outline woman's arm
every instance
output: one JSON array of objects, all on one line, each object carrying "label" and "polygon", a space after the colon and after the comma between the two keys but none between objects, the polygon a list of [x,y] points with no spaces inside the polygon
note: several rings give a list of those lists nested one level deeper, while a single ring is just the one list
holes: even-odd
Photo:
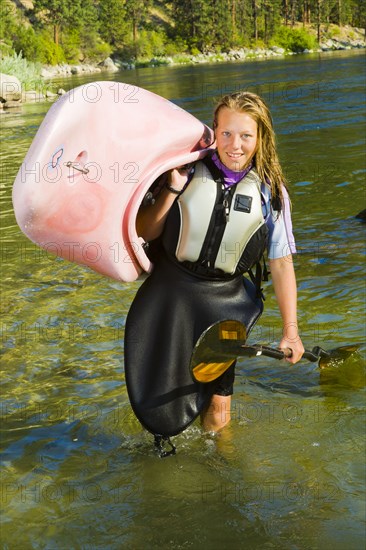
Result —
[{"label": "woman's arm", "polygon": [[291,348],[292,352],[292,356],[286,360],[294,364],[301,359],[304,349],[301,339],[298,332],[297,315],[297,292],[296,279],[293,264],[292,256],[289,255],[281,258],[273,259],[269,261],[271,274],[275,293],[282,319],[283,325],[283,335],[279,347],[282,348]]},{"label": "woman's arm", "polygon": [[[169,211],[178,195],[173,192],[171,192],[165,185],[159,194],[154,204],[143,206],[139,209],[136,220],[136,227],[138,236],[140,236],[146,241],[150,241],[161,235]],[[186,169],[174,169],[168,174],[167,184],[174,188],[175,190],[180,191],[183,189],[187,181],[188,174]]]}]

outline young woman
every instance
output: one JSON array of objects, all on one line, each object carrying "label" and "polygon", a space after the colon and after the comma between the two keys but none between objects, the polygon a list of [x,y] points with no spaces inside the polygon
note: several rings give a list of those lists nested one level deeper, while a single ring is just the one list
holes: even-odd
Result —
[{"label": "young woman", "polygon": [[[256,263],[267,248],[271,276],[283,324],[283,333],[279,348],[290,348],[292,352],[289,362],[296,363],[302,356],[304,349],[298,333],[297,314],[297,290],[292,255],[295,250],[290,213],[290,204],[275,146],[275,137],[270,113],[264,101],[257,95],[245,91],[224,96],[217,105],[214,115],[216,150],[188,170],[184,167],[173,170],[154,202],[141,208],[137,220],[137,233],[150,243],[154,270],[138,291],[128,316],[126,328],[126,359],[131,369],[141,361],[149,362],[151,372],[150,389],[154,392],[154,369],[164,370],[169,377],[173,367],[177,396],[179,400],[179,372],[187,371],[193,347],[202,332],[215,322],[225,319],[235,319],[244,322],[248,332],[262,313],[262,303],[251,282],[242,275]],[[211,395],[198,403],[204,428],[211,431],[218,431],[229,422],[235,364],[212,385]],[[136,342],[137,326],[147,342]],[[191,420],[190,411],[180,413],[187,414],[187,425]]]}]

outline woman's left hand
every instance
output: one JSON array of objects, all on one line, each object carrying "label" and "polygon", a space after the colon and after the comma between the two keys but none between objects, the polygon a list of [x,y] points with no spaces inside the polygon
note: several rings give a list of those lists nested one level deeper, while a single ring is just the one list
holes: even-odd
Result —
[{"label": "woman's left hand", "polygon": [[285,358],[287,361],[293,364],[297,363],[301,358],[304,352],[304,347],[302,342],[299,336],[291,340],[285,337],[280,341],[279,348],[281,349],[286,353],[290,348],[291,352],[291,356]]}]

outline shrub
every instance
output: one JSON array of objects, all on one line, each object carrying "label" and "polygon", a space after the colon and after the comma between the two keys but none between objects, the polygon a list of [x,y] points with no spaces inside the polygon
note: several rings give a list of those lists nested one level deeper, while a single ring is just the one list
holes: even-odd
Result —
[{"label": "shrub", "polygon": [[164,55],[165,51],[165,47],[164,46],[166,38],[164,33],[155,31],[142,30],[139,34],[136,45],[136,49],[138,57],[145,58],[150,58],[158,56]]},{"label": "shrub", "polygon": [[98,39],[94,44],[89,46],[85,51],[85,61],[91,63],[101,62],[111,55],[112,49],[110,45]]},{"label": "shrub", "polygon": [[36,34],[32,27],[27,27],[19,26],[13,46],[16,53],[21,54],[26,58],[33,61],[45,64],[54,65],[59,63],[65,61],[65,57],[64,52],[61,46],[55,44],[49,35],[46,31]]},{"label": "shrub", "polygon": [[174,63],[179,64],[190,64],[192,60],[191,59],[190,55],[184,54],[177,54],[173,56],[173,59]]},{"label": "shrub", "polygon": [[[157,58],[168,55],[166,46],[167,38],[164,32],[151,30],[141,30],[135,43],[131,40],[125,44],[122,48],[114,52],[114,55],[124,61],[138,60],[140,66],[147,66],[152,58]],[[169,48],[170,53],[173,48]]]},{"label": "shrub", "polygon": [[89,29],[90,28],[86,28],[81,31],[80,37],[80,45],[81,51],[84,56],[84,61],[88,63],[96,63],[100,62],[104,60],[111,55],[112,51],[112,46],[103,41],[98,33]]},{"label": "shrub", "polygon": [[12,46],[4,41],[0,41],[0,58],[13,55],[14,53]]},{"label": "shrub", "polygon": [[55,44],[49,36],[45,31],[39,35],[39,48],[37,60],[42,63],[50,65],[54,65],[65,62],[65,55],[62,46]]},{"label": "shrub", "polygon": [[22,51],[22,56],[26,57],[27,59],[38,60],[39,41],[32,27],[28,27],[18,26],[13,41],[13,45],[14,49],[18,54]]},{"label": "shrub", "polygon": [[80,34],[76,29],[72,29],[62,33],[62,46],[65,56],[65,60],[69,63],[78,63],[80,59]]},{"label": "shrub", "polygon": [[194,46],[190,48],[190,52],[193,56],[197,56],[201,54],[202,52],[196,47]]},{"label": "shrub", "polygon": [[183,52],[187,52],[188,50],[188,46],[186,42],[181,39],[182,38],[177,37],[174,42],[172,41],[167,41],[165,45],[165,55],[170,56],[178,55],[182,53]]},{"label": "shrub", "polygon": [[282,26],[277,30],[273,40],[273,44],[280,46],[289,51],[297,53],[305,50],[306,49],[313,49],[317,47],[317,43],[315,37],[306,32],[306,30],[302,29],[295,29],[284,26]]},{"label": "shrub", "polygon": [[329,27],[328,34],[329,38],[333,38],[338,37],[341,35],[341,31],[339,27],[331,27],[330,29]]},{"label": "shrub", "polygon": [[21,51],[19,54],[14,53],[12,56],[7,56],[0,60],[0,72],[6,74],[14,76],[18,78],[22,85],[22,88],[26,90],[35,89],[42,89],[44,83],[41,77],[41,65],[38,63],[31,62],[24,58],[23,58]]}]

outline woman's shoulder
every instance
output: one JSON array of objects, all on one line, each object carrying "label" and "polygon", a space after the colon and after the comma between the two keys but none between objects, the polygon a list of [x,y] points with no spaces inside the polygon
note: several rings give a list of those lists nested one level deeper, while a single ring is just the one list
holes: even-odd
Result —
[{"label": "woman's shoulder", "polygon": [[[266,200],[271,200],[271,191],[270,187],[267,183],[262,181],[261,184],[261,192],[263,196]],[[283,183],[281,186],[282,199],[282,203],[283,202],[289,201],[289,194],[287,189],[285,185]]]},{"label": "woman's shoulder", "polygon": [[265,182],[261,181],[261,193],[263,197],[266,201],[270,201],[271,197],[271,191],[269,185]]}]

